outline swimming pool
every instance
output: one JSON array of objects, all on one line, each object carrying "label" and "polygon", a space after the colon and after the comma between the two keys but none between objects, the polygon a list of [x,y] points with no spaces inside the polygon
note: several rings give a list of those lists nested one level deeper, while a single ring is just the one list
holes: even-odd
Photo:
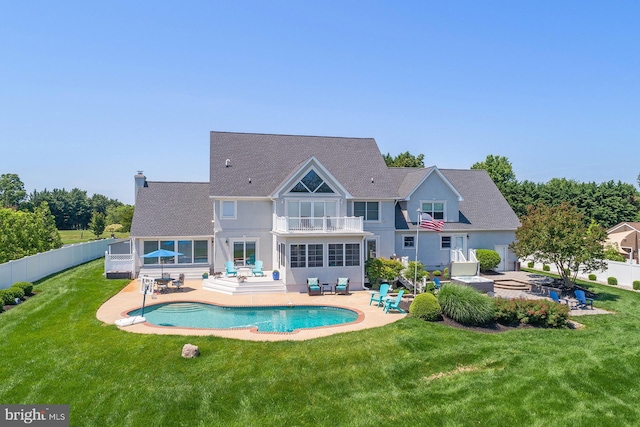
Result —
[{"label": "swimming pool", "polygon": [[[324,306],[231,307],[195,302],[171,302],[145,307],[144,316],[147,322],[158,326],[179,327],[228,329],[235,328],[257,328],[258,332],[292,332],[297,329],[312,328],[349,323],[357,320],[359,316],[355,311],[338,307]],[[141,308],[128,312],[128,316],[137,316],[141,315]]]}]

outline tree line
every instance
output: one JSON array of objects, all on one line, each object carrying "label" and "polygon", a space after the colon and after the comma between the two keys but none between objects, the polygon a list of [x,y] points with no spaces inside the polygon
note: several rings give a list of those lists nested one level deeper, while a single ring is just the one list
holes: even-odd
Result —
[{"label": "tree line", "polygon": [[527,215],[529,206],[538,206],[543,205],[548,207],[561,206],[564,202],[574,206],[585,224],[589,225],[592,221],[607,229],[621,222],[631,222],[640,221],[640,194],[634,185],[617,181],[609,181],[600,183],[590,182],[580,182],[563,178],[554,178],[545,183],[537,183],[530,181],[517,181],[516,176],[507,157],[502,156],[488,155],[484,161],[473,164],[470,169],[485,169],[519,218]]},{"label": "tree line", "polygon": [[24,185],[17,174],[1,174],[0,179],[0,263],[56,248],[62,247],[62,243],[58,230],[90,230],[99,238],[105,230],[126,232],[130,231],[134,207],[99,194],[89,197],[86,191],[75,188],[70,191],[59,189],[38,191],[34,190],[30,195],[25,191]]}]

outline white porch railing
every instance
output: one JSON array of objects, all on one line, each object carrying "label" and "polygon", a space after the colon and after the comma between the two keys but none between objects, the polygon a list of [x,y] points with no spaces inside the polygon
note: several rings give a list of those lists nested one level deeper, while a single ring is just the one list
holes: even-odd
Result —
[{"label": "white porch railing", "polygon": [[107,252],[105,252],[105,272],[135,272],[134,254],[110,254]]},{"label": "white porch railing", "polygon": [[315,218],[309,217],[286,217],[276,216],[274,223],[274,231],[281,232],[308,233],[314,232],[315,233],[322,232],[329,233],[352,232],[363,232],[363,217],[319,217]]},{"label": "white porch railing", "polygon": [[462,249],[450,249],[450,258],[451,262],[468,262],[466,261],[474,262],[478,262],[476,255],[476,249],[469,249],[468,252],[469,259],[467,260]]}]

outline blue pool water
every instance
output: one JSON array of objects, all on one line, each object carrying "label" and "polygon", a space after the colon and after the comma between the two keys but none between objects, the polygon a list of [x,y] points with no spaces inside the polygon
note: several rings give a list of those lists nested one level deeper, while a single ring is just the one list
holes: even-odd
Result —
[{"label": "blue pool water", "polygon": [[[355,321],[358,317],[357,313],[351,310],[341,308],[325,306],[297,306],[259,307],[222,307],[209,304],[192,302],[172,302],[145,307],[144,316],[149,323],[160,326],[206,328],[242,328],[257,327],[259,332],[291,332],[297,329],[343,324]],[[141,315],[141,308],[128,313],[129,317]]]}]

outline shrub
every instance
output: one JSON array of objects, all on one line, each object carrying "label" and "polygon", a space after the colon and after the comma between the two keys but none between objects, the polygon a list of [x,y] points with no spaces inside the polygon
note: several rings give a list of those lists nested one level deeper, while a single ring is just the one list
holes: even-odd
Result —
[{"label": "shrub", "polygon": [[110,233],[114,232],[118,232],[122,231],[123,227],[123,225],[119,224],[111,224],[106,226],[104,231]]},{"label": "shrub", "polygon": [[429,321],[434,321],[438,319],[441,313],[441,308],[435,295],[428,293],[424,293],[416,296],[410,306],[409,312],[413,317],[417,317]]},{"label": "shrub", "polygon": [[528,268],[533,268],[535,264],[534,263],[533,261],[529,261],[527,264]]},{"label": "shrub", "polygon": [[15,304],[13,293],[14,292],[9,289],[2,289],[4,290],[0,290],[0,306],[7,305]]},{"label": "shrub", "polygon": [[10,288],[9,289],[13,291],[13,295],[14,299],[17,298],[21,300],[24,299],[25,295],[25,293],[23,289],[18,287],[13,286]]},{"label": "shrub", "polygon": [[482,294],[473,288],[468,286],[450,283],[443,285],[438,293],[437,298],[444,314],[457,322],[467,325],[480,325],[488,323],[493,320],[495,308],[491,298]]},{"label": "shrub", "polygon": [[0,291],[0,295],[3,301],[3,305],[16,305],[15,299],[17,298],[21,299],[24,298],[24,291],[20,288],[14,287],[13,287]]},{"label": "shrub", "polygon": [[495,298],[495,319],[498,323],[507,324],[521,323],[544,327],[552,327],[557,328],[566,326],[569,315],[570,308],[566,305],[543,299],[531,300],[522,298],[509,300],[501,298]]},{"label": "shrub", "polygon": [[365,263],[365,272],[371,284],[378,283],[382,281],[389,281],[393,280],[397,277],[404,267],[400,261],[382,258],[370,258]]},{"label": "shrub", "polygon": [[543,264],[543,271],[548,271],[546,272],[550,271],[550,266],[546,264]]},{"label": "shrub", "polygon": [[443,271],[443,276],[445,279],[449,279],[450,278],[449,273],[449,268],[447,267],[445,267]]},{"label": "shrub", "polygon": [[500,256],[496,251],[488,249],[476,249],[476,256],[479,262],[481,271],[487,271],[492,270],[498,266],[501,260]]},{"label": "shrub", "polygon": [[597,275],[592,273],[588,275],[589,280],[594,281],[597,279]]},{"label": "shrub", "polygon": [[640,290],[640,281],[636,280],[637,281],[633,281],[632,286],[633,284],[633,289],[636,290]]},{"label": "shrub", "polygon": [[610,285],[618,285],[618,282],[616,278],[614,277],[608,277],[607,282]]},{"label": "shrub", "polygon": [[432,272],[432,275],[435,276],[441,276],[442,274],[440,270],[436,270]]},{"label": "shrub", "polygon": [[32,283],[23,281],[24,282],[17,282],[12,285],[12,287],[18,287],[22,289],[23,289],[25,295],[32,295],[33,285]]},{"label": "shrub", "polygon": [[413,261],[409,261],[407,267],[403,271],[404,276],[408,278],[413,281],[415,275],[418,283],[422,282],[423,277],[428,277],[429,273],[425,270],[422,263]]}]

